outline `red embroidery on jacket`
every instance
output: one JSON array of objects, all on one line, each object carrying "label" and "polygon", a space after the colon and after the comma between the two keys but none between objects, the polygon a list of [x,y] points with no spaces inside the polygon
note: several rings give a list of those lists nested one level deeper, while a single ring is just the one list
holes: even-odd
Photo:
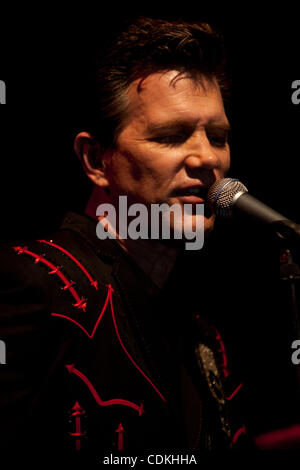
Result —
[{"label": "red embroidery on jacket", "polygon": [[243,385],[242,382],[234,391],[230,396],[224,398],[228,401],[229,401],[236,395]]},{"label": "red embroidery on jacket", "polygon": [[221,353],[223,362],[222,361],[221,367],[223,371],[224,377],[227,378],[229,374],[228,367],[227,369],[228,365],[227,356],[225,346],[221,336],[217,329],[214,327],[213,327],[216,333],[216,339],[219,343],[220,349],[217,351]]},{"label": "red embroidery on jacket", "polygon": [[232,444],[235,445],[238,439],[242,434],[246,434],[246,428],[244,424],[243,426],[236,431],[234,435],[232,440]]},{"label": "red embroidery on jacket", "polygon": [[47,244],[51,246],[56,248],[65,254],[77,264],[90,281],[90,283],[97,291],[98,289],[98,281],[93,279],[92,277],[85,267],[80,263],[78,259],[63,247],[50,241],[42,240],[38,240],[38,242]]},{"label": "red embroidery on jacket", "polygon": [[123,437],[124,431],[125,431],[123,425],[122,427],[122,423],[120,423],[118,427],[118,428],[114,431],[118,433],[118,451],[120,451],[124,450],[124,441]]},{"label": "red embroidery on jacket", "polygon": [[70,373],[77,375],[87,386],[98,404],[103,407],[107,406],[120,405],[129,407],[137,411],[140,417],[144,413],[143,404],[139,405],[136,404],[127,400],[117,398],[104,401],[101,399],[98,393],[92,384],[89,380],[84,374],[74,367],[74,363],[70,365],[66,365],[66,367]]},{"label": "red embroidery on jacket", "polygon": [[107,294],[106,299],[103,306],[98,318],[91,333],[90,333],[78,322],[72,318],[68,316],[56,313],[51,313],[52,316],[60,317],[66,319],[70,321],[80,328],[90,339],[93,338],[94,335],[100,322],[105,311],[108,303],[110,299],[110,291],[108,290]]},{"label": "red embroidery on jacket", "polygon": [[78,452],[81,448],[82,440],[86,435],[84,431],[83,433],[82,426],[82,418],[86,413],[77,401],[75,403],[70,413],[70,419],[75,421],[75,432],[68,434],[72,437],[75,438],[75,443],[76,449]]},{"label": "red embroidery on jacket", "polygon": [[166,400],[162,394],[147,375],[143,371],[137,364],[127,350],[120,336],[118,329],[113,306],[112,294],[114,291],[110,284],[107,286],[108,290],[105,302],[102,308],[96,323],[91,333],[88,332],[81,324],[70,317],[63,315],[55,313],[51,313],[52,316],[57,316],[68,320],[75,324],[91,339],[94,335],[104,313],[105,313],[108,303],[110,303],[111,312],[115,330],[118,340],[123,350],[131,362],[134,366],[144,377],[148,381],[152,387],[164,402],[166,402]]},{"label": "red embroidery on jacket", "polygon": [[86,299],[81,299],[76,291],[73,286],[74,283],[68,280],[64,274],[60,271],[60,267],[56,266],[45,258],[44,255],[40,255],[29,250],[25,247],[15,246],[17,247],[13,247],[14,251],[18,254],[23,254],[23,253],[27,254],[31,256],[35,259],[35,263],[40,263],[44,264],[52,270],[49,273],[50,275],[55,274],[63,281],[64,285],[64,289],[68,289],[76,301],[74,306],[85,311],[86,307]]},{"label": "red embroidery on jacket", "polygon": [[[144,377],[164,402],[166,402],[166,400],[162,394],[147,375],[143,371],[134,360],[127,350],[120,336],[118,329],[113,306],[112,295],[113,289],[111,285],[107,285],[108,289],[107,296],[103,308],[102,308],[96,323],[91,333],[90,333],[78,322],[68,316],[56,313],[51,313],[51,315],[66,319],[77,325],[89,338],[93,337],[97,328],[106,309],[108,302],[110,302],[112,317],[116,334],[119,342],[123,350],[133,365]],[[87,299],[81,299],[74,288],[72,282],[68,280],[60,270],[60,267],[56,266],[45,258],[43,255],[40,255],[28,250],[27,247],[16,246],[12,248],[19,254],[24,253],[32,256],[35,260],[35,262],[40,262],[48,266],[51,270],[48,274],[56,274],[63,282],[66,289],[68,289],[76,301],[74,306],[85,311]]]}]

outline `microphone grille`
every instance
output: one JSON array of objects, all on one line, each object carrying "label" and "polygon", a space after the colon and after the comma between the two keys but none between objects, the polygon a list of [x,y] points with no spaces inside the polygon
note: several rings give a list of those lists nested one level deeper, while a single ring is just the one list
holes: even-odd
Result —
[{"label": "microphone grille", "polygon": [[208,195],[208,200],[210,204],[214,210],[217,216],[224,217],[229,217],[231,214],[231,209],[234,197],[237,193],[242,192],[248,192],[247,188],[237,179],[229,178],[225,178],[218,180],[213,184],[209,190]]}]

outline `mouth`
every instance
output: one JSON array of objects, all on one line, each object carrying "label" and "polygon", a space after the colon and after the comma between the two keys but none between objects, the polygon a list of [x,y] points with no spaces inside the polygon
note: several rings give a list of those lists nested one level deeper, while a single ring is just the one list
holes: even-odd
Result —
[{"label": "mouth", "polygon": [[199,186],[195,186],[193,187],[180,188],[173,194],[176,196],[180,198],[181,200],[186,199],[191,199],[189,200],[195,199],[196,202],[203,203],[207,200],[208,187]]},{"label": "mouth", "polygon": [[173,194],[176,198],[180,200],[180,202],[188,204],[204,204],[204,213],[205,217],[210,217],[212,214],[210,206],[208,202],[207,195],[209,190],[209,186],[195,186],[193,187],[178,188]]}]

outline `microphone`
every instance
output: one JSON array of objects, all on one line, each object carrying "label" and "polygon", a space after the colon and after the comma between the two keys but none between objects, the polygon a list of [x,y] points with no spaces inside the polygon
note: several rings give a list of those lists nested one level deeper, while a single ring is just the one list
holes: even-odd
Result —
[{"label": "microphone", "polygon": [[208,202],[217,216],[223,218],[229,218],[235,215],[246,215],[263,223],[273,226],[276,230],[278,235],[282,238],[288,239],[290,238],[300,240],[300,226],[295,223],[249,194],[247,189],[238,179],[232,178],[225,178],[216,181],[209,190],[208,195]]}]

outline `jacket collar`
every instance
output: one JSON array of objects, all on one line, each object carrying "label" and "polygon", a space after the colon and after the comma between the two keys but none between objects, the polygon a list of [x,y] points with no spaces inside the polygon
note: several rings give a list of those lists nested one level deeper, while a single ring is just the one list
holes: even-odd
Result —
[{"label": "jacket collar", "polygon": [[[139,297],[140,292],[143,297],[148,294],[151,295],[158,292],[159,289],[144,272],[122,248],[114,239],[108,239],[102,240],[97,237],[96,231],[97,221],[89,216],[70,212],[66,214],[60,228],[62,230],[70,230],[75,232],[83,238],[96,252],[100,257],[110,260],[113,266],[113,275],[118,282],[123,284],[129,292],[133,293],[135,298]],[[139,290],[139,285],[144,287]]]},{"label": "jacket collar", "polygon": [[80,214],[72,212],[68,212],[64,218],[60,227],[61,230],[69,230],[74,231],[88,242],[88,244],[92,246],[97,253],[102,254],[106,257],[110,257],[112,261],[117,259],[121,256],[123,251],[116,241],[108,238],[104,240],[100,240],[97,236],[96,231],[98,221],[85,214]]}]

